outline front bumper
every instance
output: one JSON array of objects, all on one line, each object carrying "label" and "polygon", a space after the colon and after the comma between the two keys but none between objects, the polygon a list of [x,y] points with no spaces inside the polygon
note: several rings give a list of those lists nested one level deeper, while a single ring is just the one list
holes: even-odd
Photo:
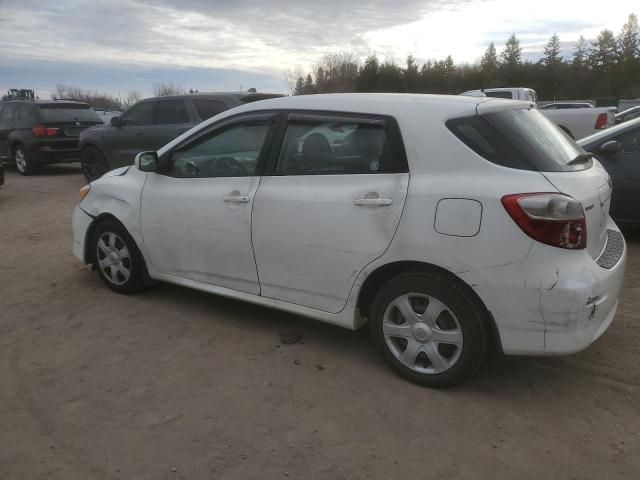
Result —
[{"label": "front bumper", "polygon": [[79,205],[75,207],[72,219],[73,239],[73,250],[74,256],[84,263],[86,263],[85,251],[86,245],[86,236],[89,228],[94,219],[81,209]]},{"label": "front bumper", "polygon": [[[627,249],[623,240],[618,260],[609,268],[602,268],[585,250],[575,251],[562,250],[535,242],[528,256],[524,261],[499,267],[459,274],[461,278],[474,288],[494,318],[504,353],[518,355],[545,355],[568,354],[583,350],[601,336],[611,323],[615,315],[625,270]],[[610,222],[609,229],[619,232],[614,223]]]}]

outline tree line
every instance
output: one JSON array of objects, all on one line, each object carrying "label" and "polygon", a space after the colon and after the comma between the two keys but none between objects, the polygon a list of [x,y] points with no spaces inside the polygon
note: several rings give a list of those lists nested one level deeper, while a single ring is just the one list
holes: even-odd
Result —
[{"label": "tree line", "polygon": [[429,60],[420,66],[412,55],[408,56],[404,65],[399,65],[388,59],[381,61],[374,53],[361,62],[356,53],[345,51],[324,54],[306,75],[298,71],[288,74],[291,92],[295,95],[340,92],[396,92],[458,94],[466,90],[495,87],[520,86],[534,88],[542,100],[579,99],[609,99],[640,97],[640,42],[637,16],[631,13],[617,36],[608,29],[601,30],[597,38],[589,41],[581,35],[569,57],[562,55],[560,39],[557,34],[552,35],[544,47],[542,58],[538,62],[522,61],[522,47],[515,33],[510,36],[500,53],[493,42],[489,44],[479,63],[456,65],[451,55],[442,60]]}]

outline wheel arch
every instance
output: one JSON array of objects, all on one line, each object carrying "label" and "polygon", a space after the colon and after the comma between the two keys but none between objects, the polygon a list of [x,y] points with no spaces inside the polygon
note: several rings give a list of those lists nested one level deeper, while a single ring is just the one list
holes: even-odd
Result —
[{"label": "wheel arch", "polygon": [[382,286],[391,279],[401,274],[412,273],[433,272],[437,272],[449,277],[464,288],[478,304],[486,314],[494,346],[500,351],[502,351],[500,336],[493,316],[472,286],[462,279],[445,268],[430,263],[418,261],[394,261],[380,266],[367,275],[358,292],[356,303],[356,311],[360,316],[368,318],[373,300],[375,296]]},{"label": "wheel arch", "polygon": [[144,280],[145,285],[150,285],[153,283],[149,275],[147,265],[147,261],[138,242],[123,222],[110,212],[104,212],[95,217],[87,229],[84,240],[84,262],[88,265],[90,264],[94,270],[96,269],[92,248],[90,248],[97,226],[107,220],[115,221],[132,239],[138,254],[142,261]]}]

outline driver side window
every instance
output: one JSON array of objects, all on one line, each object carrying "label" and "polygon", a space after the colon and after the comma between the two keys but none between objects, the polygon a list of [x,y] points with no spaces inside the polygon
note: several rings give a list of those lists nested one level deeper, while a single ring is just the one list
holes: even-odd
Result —
[{"label": "driver side window", "polygon": [[208,136],[173,153],[168,174],[173,177],[184,178],[241,177],[255,175],[259,156],[265,141],[270,125],[268,120],[236,124],[221,131],[217,131]]},{"label": "driver side window", "polygon": [[622,153],[640,153],[640,128],[635,128],[620,135],[615,139],[621,144],[622,148]]}]

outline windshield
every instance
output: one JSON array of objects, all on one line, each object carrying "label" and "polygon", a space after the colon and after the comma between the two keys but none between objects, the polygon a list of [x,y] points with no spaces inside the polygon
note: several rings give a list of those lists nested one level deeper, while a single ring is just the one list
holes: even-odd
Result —
[{"label": "windshield", "polygon": [[585,169],[590,167],[591,161],[570,163],[586,152],[570,138],[536,109],[519,109],[515,110],[501,111],[482,115],[482,118],[494,128],[538,171],[572,171]]},{"label": "windshield", "polygon": [[102,121],[95,111],[87,105],[65,104],[52,104],[50,105],[40,105],[39,107],[42,121],[46,123],[65,122],[81,122],[102,123]]}]

